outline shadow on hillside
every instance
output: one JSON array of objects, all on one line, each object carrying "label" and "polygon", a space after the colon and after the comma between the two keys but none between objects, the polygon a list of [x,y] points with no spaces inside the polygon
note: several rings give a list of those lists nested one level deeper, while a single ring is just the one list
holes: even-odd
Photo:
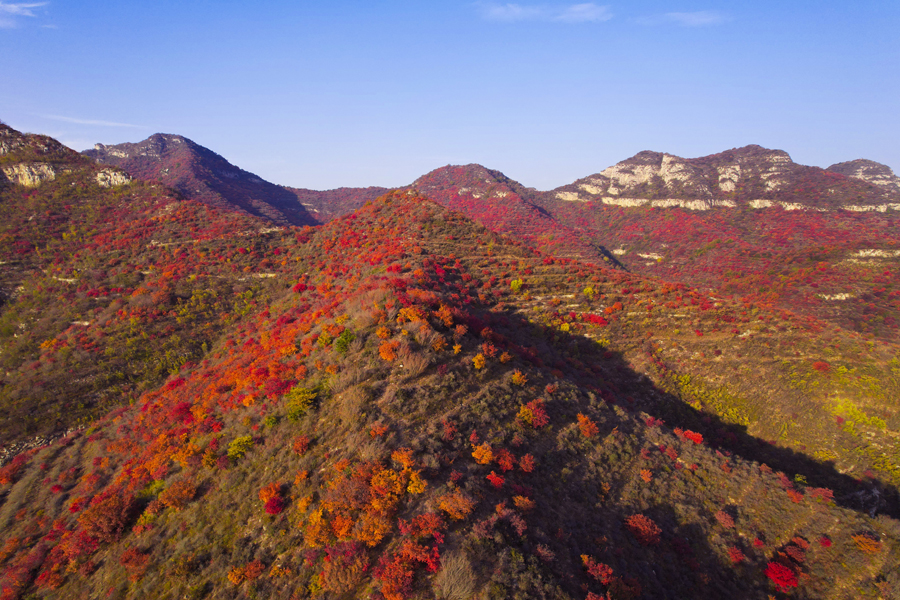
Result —
[{"label": "shadow on hillside", "polygon": [[[558,438],[541,442],[540,480],[547,484],[537,495],[550,503],[540,507],[541,530],[523,537],[502,521],[484,535],[481,559],[494,566],[494,573],[511,567],[500,559],[510,543],[522,543],[535,555],[541,540],[557,554],[552,561],[554,571],[584,572],[580,555],[590,555],[610,565],[617,574],[638,578],[645,592],[659,598],[766,598],[772,588],[761,567],[773,548],[755,549],[733,529],[724,532],[711,518],[717,509],[727,509],[729,496],[741,497],[745,480],[738,473],[723,479],[734,483],[715,489],[704,487],[720,473],[729,456],[766,465],[776,472],[783,472],[795,488],[831,488],[836,505],[870,516],[880,513],[898,517],[897,489],[880,481],[861,481],[837,472],[834,466],[787,448],[780,448],[747,433],[746,428],[725,423],[714,415],[699,412],[640,373],[634,371],[619,353],[607,351],[588,338],[530,322],[520,315],[469,307],[469,331],[477,334],[485,327],[535,351],[530,360],[540,375],[529,369],[530,384],[543,386],[561,380],[576,384],[583,393],[558,400],[555,394],[547,407],[553,422],[573,424],[560,430]],[[639,449],[656,446],[642,425],[639,412],[665,421],[664,432],[678,428],[700,432],[705,440],[692,457],[702,464],[700,478],[685,470],[654,488],[640,482],[635,464],[640,463]],[[773,474],[764,484],[771,487],[771,507],[751,507],[758,515],[742,521],[745,506],[733,506],[741,532],[752,535],[754,518],[774,520],[781,529],[791,530],[795,526],[790,515],[793,505]],[[601,432],[591,447],[598,448],[612,438],[613,449],[601,448],[602,463],[583,460],[587,448],[574,423],[578,412],[595,414]],[[641,512],[662,527],[660,542],[642,546],[626,528],[626,519]],[[745,564],[730,564],[727,547],[736,546],[750,558]],[[527,400],[522,389],[502,383],[514,405]],[[489,508],[509,497],[500,493],[481,505]],[[571,580],[566,585],[575,598],[586,593]],[[472,384],[457,393],[460,398],[481,392]],[[511,583],[507,582],[505,597],[519,597]],[[468,474],[483,482],[484,475],[475,466]],[[684,521],[685,505],[695,518]],[[796,484],[795,475],[802,475],[807,485]],[[534,589],[520,597],[540,597]],[[806,493],[802,503],[817,502]],[[517,478],[510,472],[510,483],[514,486]],[[473,480],[471,493],[480,493]],[[473,405],[476,414],[486,408]]]},{"label": "shadow on hillside", "polygon": [[[554,568],[567,567],[570,572],[584,572],[580,557],[584,553],[610,565],[616,573],[637,578],[644,590],[659,598],[766,598],[772,589],[761,568],[772,548],[758,549],[736,534],[710,534],[716,526],[709,506],[710,494],[723,508],[732,492],[739,496],[743,482],[737,474],[724,479],[735,483],[718,489],[703,488],[709,477],[691,478],[689,483],[666,483],[673,496],[662,495],[641,484],[633,467],[607,483],[601,477],[620,468],[614,459],[597,467],[582,458],[586,449],[574,425],[566,443],[554,441],[542,450],[542,480],[552,484],[539,492],[552,504],[539,515],[544,530],[537,536],[517,536],[509,524],[488,536],[489,549],[481,558],[495,565],[495,570],[508,567],[496,557],[511,540],[519,540],[535,552],[541,535],[557,554]],[[766,465],[774,471],[785,473],[797,489],[823,487],[832,488],[836,505],[870,516],[880,513],[898,516],[897,489],[880,481],[861,481],[838,472],[830,465],[793,450],[774,446],[747,433],[746,428],[725,423],[716,416],[698,411],[630,367],[620,353],[605,351],[592,340],[530,322],[518,315],[471,307],[474,334],[484,325],[512,340],[532,347],[537,353],[530,361],[543,375],[529,382],[541,386],[562,379],[574,383],[589,397],[548,404],[554,423],[573,422],[578,411],[598,414],[599,440],[618,437],[610,456],[622,456],[623,464],[633,465],[641,447],[648,447],[645,428],[627,418],[644,413],[665,421],[664,432],[678,428],[700,432],[705,439],[700,469],[719,474],[729,456]],[[772,487],[771,507],[752,507],[761,519],[774,519],[783,528],[792,529],[790,499],[772,476],[766,483]],[[663,529],[660,542],[642,547],[625,527],[625,520],[637,513],[647,515]],[[727,546],[736,545],[750,560],[735,566],[728,560]],[[743,533],[753,529],[753,520],[742,520],[745,506],[732,506]],[[693,513],[706,523],[684,521],[684,504],[694,506]],[[586,592],[570,581],[574,597]],[[792,482],[798,473],[806,479],[806,486]],[[691,495],[693,490],[702,490],[700,499]],[[803,503],[818,502],[807,495]],[[511,395],[522,394],[510,388]]]},{"label": "shadow on hillside", "polygon": [[[881,512],[895,518],[900,517],[900,495],[895,487],[877,479],[861,480],[837,471],[833,463],[821,461],[790,448],[780,447],[750,434],[745,426],[728,423],[712,413],[698,411],[676,396],[653,383],[646,375],[635,372],[618,352],[598,352],[596,344],[586,337],[556,331],[521,320],[514,328],[530,327],[543,339],[558,338],[557,348],[576,348],[587,368],[590,362],[601,365],[605,382],[616,397],[610,404],[616,404],[631,413],[644,412],[655,418],[665,420],[665,428],[697,431],[703,434],[705,444],[714,450],[747,460],[765,464],[773,470],[783,472],[793,481],[795,475],[803,475],[808,488],[823,487],[833,490],[835,503],[849,509],[867,513],[870,517]],[[596,385],[597,377],[587,369],[578,369],[567,365],[567,373],[583,385]]]}]

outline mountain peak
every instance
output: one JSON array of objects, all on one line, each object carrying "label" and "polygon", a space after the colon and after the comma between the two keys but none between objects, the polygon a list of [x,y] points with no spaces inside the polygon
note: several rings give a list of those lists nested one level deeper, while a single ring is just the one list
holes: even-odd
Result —
[{"label": "mountain peak", "polygon": [[232,164],[220,155],[181,135],[157,133],[140,142],[111,145],[95,144],[94,148],[82,153],[97,162],[120,167],[134,177],[143,180],[157,180],[177,190],[187,198],[221,208],[237,209],[250,214],[267,218],[279,224],[308,225],[318,224],[318,220],[308,213],[296,195]]},{"label": "mountain peak", "polygon": [[889,191],[900,193],[900,178],[887,165],[866,159],[857,159],[855,160],[839,163],[829,166],[826,170],[844,175],[850,177],[858,178],[880,187]]}]

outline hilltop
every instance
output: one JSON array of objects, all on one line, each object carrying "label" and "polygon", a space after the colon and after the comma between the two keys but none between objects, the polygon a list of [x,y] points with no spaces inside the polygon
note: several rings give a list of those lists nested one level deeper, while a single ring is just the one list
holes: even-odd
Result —
[{"label": "hilltop", "polygon": [[[4,597],[225,598],[423,597],[428,598],[851,598],[888,596],[900,586],[900,551],[898,365],[895,344],[863,339],[847,329],[742,297],[727,297],[607,266],[544,254],[409,189],[390,193],[320,227],[273,227],[266,220],[189,200],[156,184],[134,181],[103,188],[95,180],[100,164],[74,160],[66,173],[30,189],[14,181],[0,190],[4,238],[25,249],[15,272],[23,286],[3,307],[4,408],[70,418],[56,391],[80,384],[105,399],[103,416],[47,445],[20,453],[0,470],[0,588]],[[32,156],[13,152],[12,162],[29,166]],[[23,393],[45,389],[40,405]]]},{"label": "hilltop", "polygon": [[84,155],[99,163],[118,166],[135,178],[145,181],[158,181],[180,192],[184,197],[219,208],[240,210],[254,216],[266,218],[279,225],[318,225],[388,191],[383,188],[344,188],[322,192],[288,188],[276,185],[233,165],[216,153],[180,135],[155,134],[141,142],[112,145],[96,144],[94,149],[83,151]]}]

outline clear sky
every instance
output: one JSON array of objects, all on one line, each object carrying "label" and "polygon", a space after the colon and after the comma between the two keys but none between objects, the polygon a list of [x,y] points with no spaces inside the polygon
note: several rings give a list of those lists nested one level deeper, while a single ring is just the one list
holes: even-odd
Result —
[{"label": "clear sky", "polygon": [[701,156],[752,143],[788,151],[796,162],[820,166],[865,157],[900,168],[900,0],[637,0],[602,3],[388,0],[311,2],[307,1],[157,0],[142,2],[66,0],[34,1],[0,0],[0,119],[17,129],[51,135],[76,149],[143,139],[156,132],[181,134],[217,152],[235,164],[278,184],[317,189],[365,185],[401,186],[442,165],[478,162],[535,188],[550,189],[601,170],[642,150],[663,151],[686,157]]}]

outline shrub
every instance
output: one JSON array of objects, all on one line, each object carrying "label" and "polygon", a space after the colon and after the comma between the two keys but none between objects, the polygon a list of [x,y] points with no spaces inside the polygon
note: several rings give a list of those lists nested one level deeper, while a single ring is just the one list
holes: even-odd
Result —
[{"label": "shrub", "polygon": [[596,424],[584,414],[578,413],[577,418],[580,431],[585,438],[591,438],[598,434],[599,430]]},{"label": "shrub", "polygon": [[317,396],[317,392],[299,385],[292,387],[285,397],[287,404],[287,417],[290,421],[295,422],[299,420],[308,412]]},{"label": "shrub", "polygon": [[334,346],[337,351],[342,354],[346,354],[349,350],[350,344],[354,341],[356,337],[354,333],[348,329],[345,329],[335,341]]},{"label": "shrub", "polygon": [[471,513],[474,508],[475,504],[472,500],[467,497],[460,492],[456,491],[444,495],[439,498],[438,503],[439,508],[446,513],[452,520],[462,520]]},{"label": "shrub", "polygon": [[164,505],[178,511],[185,507],[194,497],[196,493],[196,486],[188,480],[184,479],[175,482],[161,493],[158,500]]},{"label": "shrub", "polygon": [[116,491],[107,491],[94,498],[88,508],[78,516],[78,521],[86,533],[103,542],[114,542],[120,537],[131,517],[134,506],[134,497],[126,496]]},{"label": "shrub", "polygon": [[233,460],[238,460],[244,456],[247,452],[253,448],[254,444],[252,437],[249,434],[244,436],[240,436],[234,439],[229,445],[227,452],[228,457]]},{"label": "shrub", "polygon": [[786,592],[791,588],[798,586],[797,577],[793,570],[777,562],[769,562],[765,571],[765,575],[778,587],[779,591]]},{"label": "shrub", "polygon": [[484,465],[490,464],[493,460],[493,453],[490,445],[486,442],[478,446],[475,446],[473,450],[472,455],[477,463]]},{"label": "shrub", "polygon": [[628,529],[642,545],[648,546],[658,544],[660,539],[661,530],[653,520],[641,514],[637,514],[631,516],[626,519],[625,524]]}]

